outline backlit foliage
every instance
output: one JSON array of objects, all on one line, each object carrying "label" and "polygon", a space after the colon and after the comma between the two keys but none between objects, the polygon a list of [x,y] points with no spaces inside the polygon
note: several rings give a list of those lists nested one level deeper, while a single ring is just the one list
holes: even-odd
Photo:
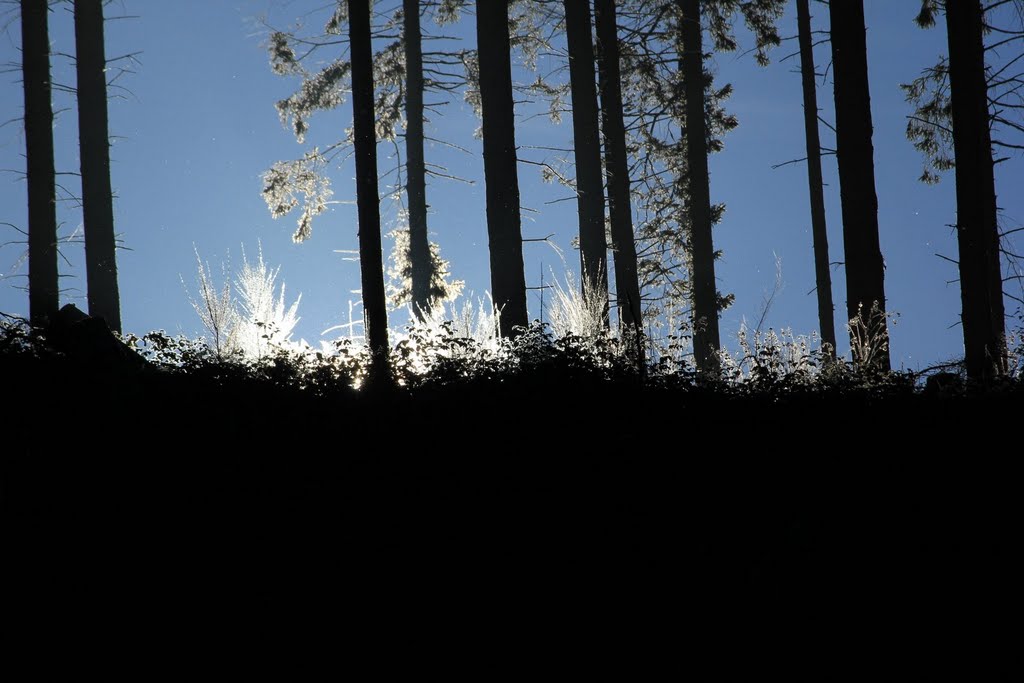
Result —
[{"label": "backlit foliage", "polygon": [[[412,304],[412,282],[413,266],[409,258],[410,244],[408,227],[392,231],[389,236],[393,238],[394,243],[388,265],[387,274],[389,281],[387,287],[388,302],[391,307],[398,308]],[[448,261],[441,258],[439,245],[430,242],[431,276],[429,294],[430,300],[429,309],[432,310],[444,302],[454,301],[463,291],[464,281],[451,279],[450,265]]]},{"label": "backlit foliage", "polygon": [[[1021,55],[1009,48],[1024,41],[1024,2],[1020,0],[1007,0],[983,4],[984,15],[985,53],[989,119],[993,150],[1001,149],[1016,153],[1023,148],[1019,138],[1024,132],[1024,120],[1021,116],[1024,106],[1021,92],[1024,87],[1024,73],[1021,69]],[[939,182],[942,173],[954,169],[952,109],[950,97],[949,64],[947,55],[940,55],[934,65],[924,69],[919,77],[908,84],[901,84],[907,101],[914,107],[909,117],[905,135],[924,158],[924,168],[919,180],[931,184]],[[934,28],[946,4],[941,0],[921,0],[920,12],[914,20],[922,28]]]},{"label": "backlit foliage", "polygon": [[925,69],[921,75],[909,84],[900,84],[906,99],[914,108],[914,113],[908,117],[906,136],[924,157],[924,168],[919,180],[929,184],[939,183],[943,172],[953,169],[955,165],[953,148],[952,117],[952,107],[949,88],[949,67],[947,58],[942,57],[935,66]]},{"label": "backlit foliage", "polygon": [[264,262],[261,244],[255,262],[251,263],[242,249],[243,263],[232,284],[227,264],[221,264],[222,282],[218,285],[208,263],[204,263],[197,252],[197,298],[190,297],[190,302],[210,336],[212,347],[217,354],[239,354],[247,358],[260,358],[289,344],[292,332],[299,320],[297,313],[301,295],[290,305],[286,305],[285,284],[276,285],[280,268],[271,268]]},{"label": "backlit foliage", "polygon": [[322,172],[327,162],[316,147],[297,160],[276,162],[263,176],[263,186],[262,195],[270,210],[273,218],[280,218],[302,204],[302,208],[297,223],[297,228],[292,238],[294,242],[302,242],[311,236],[313,218],[326,210],[329,200],[333,193],[328,176]]}]

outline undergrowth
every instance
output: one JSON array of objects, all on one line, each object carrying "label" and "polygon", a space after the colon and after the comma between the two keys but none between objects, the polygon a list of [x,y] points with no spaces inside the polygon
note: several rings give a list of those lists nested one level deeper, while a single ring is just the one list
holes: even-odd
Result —
[{"label": "undergrowth", "polygon": [[[870,393],[881,395],[911,395],[922,391],[927,373],[873,371],[833,357],[812,338],[796,336],[790,331],[739,332],[740,350],[734,354],[722,353],[719,377],[700,376],[687,361],[667,352],[639,369],[635,358],[614,335],[606,333],[586,337],[570,334],[557,335],[549,324],[535,323],[513,338],[500,338],[454,321],[433,321],[409,327],[389,353],[394,385],[409,393],[456,387],[598,386],[608,388],[627,386],[655,390],[710,391],[723,396],[767,398],[822,392],[831,394]],[[211,385],[257,385],[317,397],[351,395],[364,384],[370,367],[370,354],[363,345],[343,338],[318,350],[301,345],[277,346],[254,358],[237,349],[225,351],[202,341],[156,331],[140,336],[127,334],[121,339],[147,361],[147,370],[164,376],[185,377]],[[44,331],[35,330],[21,319],[6,316],[0,320],[0,361],[52,366],[73,362],[64,352],[53,349]],[[1000,388],[1013,391],[1021,390],[1020,341],[1013,340],[1012,374]],[[945,393],[966,391],[960,382]]]}]

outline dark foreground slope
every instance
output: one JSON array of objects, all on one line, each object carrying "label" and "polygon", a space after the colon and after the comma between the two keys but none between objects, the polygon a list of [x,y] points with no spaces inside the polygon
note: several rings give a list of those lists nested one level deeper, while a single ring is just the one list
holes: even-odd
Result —
[{"label": "dark foreground slope", "polygon": [[329,629],[417,623],[422,636],[454,617],[461,648],[487,647],[497,625],[530,622],[531,653],[550,637],[642,638],[656,652],[679,645],[679,623],[705,611],[727,621],[771,603],[836,616],[880,609],[919,616],[1005,600],[1019,570],[1020,388],[979,395],[925,395],[905,389],[739,393],[672,383],[643,387],[633,380],[605,381],[550,367],[536,373],[407,390],[313,394],[286,385],[207,374],[98,369],[66,358],[7,358],[3,365],[3,547],[13,574],[11,596],[52,620],[103,614],[151,633],[186,619],[195,632],[256,633],[290,624],[298,628],[326,620]]}]

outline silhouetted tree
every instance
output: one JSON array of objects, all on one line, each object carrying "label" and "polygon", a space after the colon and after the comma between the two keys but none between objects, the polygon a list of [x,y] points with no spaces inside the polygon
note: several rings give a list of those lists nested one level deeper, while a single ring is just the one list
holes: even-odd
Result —
[{"label": "silhouetted tree", "polygon": [[[866,31],[862,0],[833,0],[830,4],[831,40],[833,62],[837,152],[841,195],[847,292],[847,316],[850,321],[854,361],[881,370],[890,370],[887,323],[885,316],[884,264],[880,248],[874,172],[871,111],[867,64]],[[862,342],[869,339],[869,347]],[[864,357],[869,349],[870,357]]]},{"label": "silhouetted tree", "polygon": [[104,319],[112,330],[121,332],[121,321],[115,250],[115,241],[109,151],[106,68],[104,32],[103,0],[74,0],[76,50],[77,90],[84,233],[89,314]]},{"label": "silhouetted tree", "polygon": [[584,297],[598,297],[606,301],[608,297],[607,262],[607,245],[605,228],[599,121],[594,68],[595,64],[589,3],[578,0],[564,0],[570,72],[577,202],[578,207],[582,286]]},{"label": "silhouetted tree", "polygon": [[687,149],[687,177],[692,250],[691,283],[693,294],[693,345],[696,365],[700,371],[715,374],[718,368],[717,354],[720,344],[718,321],[717,289],[714,266],[715,254],[713,245],[707,134],[705,122],[705,84],[700,0],[677,0],[681,13],[681,30],[683,45],[681,68],[685,90],[686,108],[685,130]]},{"label": "silhouetted tree", "polygon": [[[986,46],[986,79],[990,136],[994,156],[997,149],[1018,150],[1024,148],[1019,136],[1024,133],[1024,109],[1019,100],[1024,74],[1020,53],[1015,54],[1009,50],[1011,44],[1024,42],[1024,0],[1001,0],[984,6],[983,33],[991,38]],[[925,165],[920,181],[930,184],[939,183],[942,172],[955,168],[948,58],[941,55],[936,64],[923,70],[922,75],[909,84],[901,84],[908,102],[913,103],[914,111],[908,118],[906,136],[924,156]],[[921,11],[914,21],[923,28],[934,27],[936,16],[945,5],[939,0],[921,0]],[[992,54],[992,64],[987,60]]]},{"label": "silhouetted tree", "polygon": [[[620,36],[622,94],[632,200],[639,213],[635,228],[638,280],[642,298],[645,327],[656,346],[659,329],[666,329],[672,340],[684,326],[683,316],[694,317],[693,273],[695,253],[690,194],[686,83],[682,61],[689,55],[702,57],[703,50],[691,51],[684,40],[686,8],[677,0],[626,0],[615,4]],[[758,64],[767,64],[766,48],[779,42],[774,23],[782,13],[783,0],[757,0],[750,2],[716,0],[699,3],[702,25],[693,23],[689,29],[702,28],[719,52],[738,48],[734,28],[741,17],[754,39]],[[713,86],[712,74],[700,62],[703,82],[703,110],[707,152],[712,153],[722,150],[724,134],[737,125],[736,117],[726,112],[722,104],[731,95],[732,85]],[[728,306],[735,297],[715,292],[715,315]],[[726,208],[721,204],[710,204],[711,226],[720,222]],[[712,249],[712,259],[720,255]]]},{"label": "silhouetted tree", "polygon": [[[423,58],[419,7],[431,7],[439,24],[456,20],[463,0],[411,2],[404,0],[400,12],[382,18],[374,30],[387,43],[374,56],[376,131],[378,140],[395,140],[405,110],[406,168],[409,230],[396,229],[393,262],[389,272],[395,283],[388,298],[395,307],[409,302],[418,317],[438,302],[455,297],[461,290],[461,282],[449,280],[448,263],[441,258],[438,245],[430,243],[427,234],[426,176],[431,172],[423,154],[424,91],[446,94],[464,83],[459,77],[444,70],[453,63],[462,64],[464,53],[433,52]],[[303,81],[296,92],[275,104],[282,121],[292,128],[299,143],[304,142],[312,113],[333,110],[342,104],[351,79],[350,60],[340,57],[313,73],[304,68],[305,59],[321,48],[336,45],[348,19],[348,0],[339,0],[325,24],[323,36],[300,36],[278,30],[270,33],[269,52],[272,70],[282,76],[299,76]],[[276,162],[264,175],[263,197],[276,219],[303,203],[293,240],[300,242],[311,236],[313,219],[325,211],[332,193],[326,167],[336,154],[353,144],[350,136],[321,150],[315,147],[298,160]],[[396,36],[394,32],[396,25],[404,29]]]},{"label": "silhouetted tree", "polygon": [[803,102],[810,204],[814,253],[819,325],[822,343],[830,346],[834,355],[836,347],[836,336],[834,322],[834,312],[823,189],[816,86],[809,0],[796,0],[798,19],[798,37],[800,49]]},{"label": "silhouetted tree", "polygon": [[608,210],[613,252],[616,294],[619,322],[623,332],[629,331],[637,336],[642,329],[642,315],[636,249],[634,240],[628,163],[621,87],[619,42],[614,0],[595,0],[595,23],[598,52],[598,74],[605,168],[607,179]]},{"label": "silhouetted tree", "polygon": [[708,170],[709,136],[706,121],[706,93],[710,80],[705,74],[703,43],[702,10],[706,9],[711,33],[717,49],[730,50],[736,47],[730,28],[730,19],[738,11],[756,36],[759,61],[766,62],[763,47],[780,42],[773,23],[782,11],[782,0],[759,0],[755,2],[738,2],[734,0],[675,0],[680,13],[679,33],[682,43],[680,58],[684,86],[688,208],[691,236],[691,270],[693,337],[695,361],[700,372],[717,373],[720,342],[718,322],[719,302],[714,270],[715,252],[712,233],[714,221],[710,196],[710,175]]},{"label": "silhouetted tree", "polygon": [[[692,310],[692,292],[689,274],[692,261],[691,236],[689,216],[685,129],[686,109],[682,73],[679,67],[683,47],[679,29],[681,12],[675,0],[635,0],[616,4],[623,106],[631,200],[637,210],[634,237],[637,260],[637,275],[643,319],[651,345],[659,345],[659,330],[665,330],[670,340],[689,327]],[[736,118],[727,114],[722,105],[731,92],[731,85],[720,88],[709,88],[705,95],[709,151],[722,150],[721,136],[736,125]],[[712,206],[713,222],[717,224],[725,208],[720,204]],[[732,297],[720,297],[719,310],[727,306]]]},{"label": "silhouetted tree", "polygon": [[508,3],[504,0],[477,0],[476,13],[479,68],[479,90],[482,113],[483,148],[486,189],[486,207],[493,301],[500,310],[500,331],[503,336],[513,336],[516,327],[525,327],[528,323],[522,244],[520,202],[518,181],[508,19]]},{"label": "silhouetted tree", "polygon": [[[1020,147],[991,137],[994,126],[1024,133],[1024,126],[1006,117],[1005,111],[1019,111],[1020,105],[1015,101],[1024,76],[1006,71],[1019,57],[994,71],[987,68],[984,36],[989,30],[985,6],[973,1],[939,3],[934,0],[923,0],[917,23],[924,28],[934,26],[936,13],[945,8],[949,55],[909,85],[902,86],[916,109],[907,126],[907,136],[926,157],[926,167],[921,179],[932,184],[941,177],[935,173],[956,168],[958,262],[966,368],[969,379],[987,381],[1007,373],[1006,338],[993,146]],[[1024,31],[999,29],[998,42],[1004,44],[1024,37]],[[1019,11],[1024,5],[1016,2]],[[1005,3],[995,3],[990,9]]]},{"label": "silhouetted tree", "polygon": [[426,176],[424,157],[423,102],[424,85],[419,0],[403,0],[404,26],[404,42],[406,78],[405,102],[406,106],[406,149],[407,191],[409,218],[409,260],[411,267],[412,308],[415,315],[422,318],[432,308],[431,283],[431,259],[427,225]]},{"label": "silhouetted tree", "polygon": [[370,0],[348,0],[352,87],[352,99],[354,118],[354,137],[362,295],[367,343],[374,357],[374,369],[378,374],[387,367],[388,339],[387,316],[381,242],[374,103],[373,60],[370,25]]},{"label": "silhouetted tree", "polygon": [[43,325],[57,313],[59,305],[59,289],[54,154],[48,26],[48,0],[21,0],[22,64],[25,105],[24,115],[28,195],[29,290],[30,319],[33,325]]},{"label": "silhouetted tree", "polygon": [[946,4],[946,22],[948,38],[951,109],[956,169],[957,231],[965,356],[968,378],[990,381],[1006,372],[1005,328],[994,168],[990,130],[988,91],[986,82],[983,9],[980,0],[955,0]]}]

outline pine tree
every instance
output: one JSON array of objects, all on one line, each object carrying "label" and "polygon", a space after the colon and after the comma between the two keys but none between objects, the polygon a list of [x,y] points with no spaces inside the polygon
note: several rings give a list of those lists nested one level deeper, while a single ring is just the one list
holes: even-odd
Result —
[{"label": "pine tree", "polygon": [[406,81],[405,99],[406,109],[406,169],[409,224],[409,260],[411,267],[411,303],[414,314],[421,320],[427,315],[432,307],[434,298],[431,293],[432,265],[427,224],[426,175],[424,156],[423,102],[424,86],[419,0],[403,0],[404,30],[403,37],[404,41]]},{"label": "pine tree", "polygon": [[503,0],[477,0],[476,11],[479,69],[479,90],[482,113],[483,149],[486,190],[486,207],[492,289],[491,293],[496,307],[500,310],[500,331],[503,336],[511,336],[528,323],[522,244],[520,199],[518,179],[508,20],[508,3]]},{"label": "pine tree", "polygon": [[712,234],[712,215],[710,195],[710,175],[708,167],[708,137],[705,119],[705,82],[700,0],[677,0],[681,13],[681,33],[683,44],[680,69],[683,75],[686,103],[685,129],[687,152],[687,180],[692,251],[691,282],[693,294],[693,343],[695,359],[698,370],[712,375],[718,372],[717,352],[720,346],[717,293],[714,264],[715,256]]},{"label": "pine tree", "polygon": [[710,175],[708,170],[709,138],[706,122],[706,92],[710,79],[705,75],[704,62],[702,11],[706,11],[711,34],[716,50],[731,50],[737,47],[731,29],[731,18],[739,12],[756,36],[759,63],[767,63],[764,47],[779,42],[774,23],[782,10],[782,2],[778,0],[759,0],[755,2],[737,2],[733,0],[676,0],[679,13],[679,33],[682,40],[680,66],[684,84],[688,211],[691,236],[691,284],[693,296],[693,337],[695,361],[699,370],[709,374],[717,374],[720,342],[718,320],[720,308],[714,269],[715,254],[712,232],[714,221],[710,196]]},{"label": "pine tree", "polygon": [[53,115],[51,99],[50,50],[48,31],[48,0],[21,0],[22,64],[25,105],[24,118],[26,145],[28,200],[29,284],[30,321],[34,325],[43,325],[59,310],[59,296],[55,176],[53,132]]},{"label": "pine tree", "polygon": [[822,344],[830,347],[833,355],[836,348],[836,338],[826,219],[824,202],[817,101],[809,0],[797,0],[798,34],[800,49],[802,86],[809,190],[814,254],[819,324]]},{"label": "pine tree", "polygon": [[381,379],[387,368],[388,340],[387,313],[381,242],[374,103],[373,60],[370,25],[370,0],[348,0],[352,82],[352,99],[354,118],[354,137],[359,228],[359,252],[366,339],[374,358],[373,369],[375,377]]},{"label": "pine tree", "polygon": [[584,298],[594,298],[608,302],[607,245],[605,229],[600,134],[594,66],[595,62],[589,5],[578,0],[564,0],[572,98],[572,110],[581,265],[581,283]]},{"label": "pine tree", "polygon": [[946,23],[948,40],[951,111],[956,170],[957,232],[966,369],[969,379],[990,381],[1006,373],[1005,324],[1000,260],[996,194],[985,61],[984,30],[984,10],[979,0],[961,0],[946,3]]},{"label": "pine tree", "polygon": [[879,370],[887,371],[891,368],[885,312],[884,265],[879,243],[878,209],[874,171],[870,96],[867,65],[866,30],[862,0],[834,0],[830,5],[831,37],[836,118],[836,138],[842,209],[847,295],[847,316],[851,323],[851,339],[855,362]]},{"label": "pine tree", "polygon": [[112,330],[121,332],[121,321],[115,250],[113,203],[110,172],[103,0],[74,0],[78,108],[83,212],[89,314],[104,319]]},{"label": "pine tree", "polygon": [[[405,112],[406,180],[402,187],[407,199],[408,229],[396,228],[392,267],[388,271],[395,281],[389,287],[388,302],[395,307],[409,304],[417,317],[439,303],[457,296],[463,283],[448,280],[448,263],[440,258],[439,247],[429,241],[427,229],[426,177],[431,174],[424,153],[424,92],[446,94],[463,83],[458,76],[445,72],[452,62],[463,62],[465,51],[456,53],[436,52],[423,56],[420,6],[431,9],[438,24],[456,21],[463,0],[445,0],[441,2],[417,2],[403,0],[401,10],[382,18],[373,29],[386,43],[374,56],[376,133],[378,140],[395,140]],[[347,0],[338,0],[320,36],[300,36],[277,30],[270,35],[269,50],[271,69],[278,75],[302,78],[297,92],[275,104],[282,122],[292,129],[299,143],[303,143],[314,113],[334,110],[344,103],[344,94],[351,88],[351,62],[342,56],[313,73],[304,68],[306,58],[316,50],[335,45],[349,18]],[[314,220],[326,210],[333,192],[327,170],[330,163],[353,143],[350,130],[347,136],[324,149],[312,148],[299,159],[277,162],[264,175],[263,197],[275,219],[301,207],[293,240],[301,243],[311,235]],[[394,28],[402,28],[396,37]]]},{"label": "pine tree", "polygon": [[[983,382],[1007,373],[1004,296],[1014,297],[1003,289],[1001,254],[1014,255],[1001,244],[995,186],[996,149],[1021,150],[1020,134],[1024,132],[1024,122],[1020,117],[1019,90],[1024,78],[1019,55],[1007,54],[1001,63],[988,64],[989,54],[999,60],[999,52],[1024,39],[1024,2],[1017,0],[976,7],[970,2],[953,4],[930,0],[922,0],[916,23],[923,28],[934,27],[937,15],[945,8],[949,57],[943,56],[910,84],[901,85],[915,112],[908,119],[906,135],[925,157],[925,168],[919,180],[931,184],[940,182],[942,172],[956,169],[957,231],[966,369],[969,378]],[[955,99],[952,73],[954,60],[957,73]],[[987,46],[985,36],[993,36]]]},{"label": "pine tree", "polygon": [[629,332],[638,337],[643,328],[636,248],[633,229],[630,182],[624,120],[624,108],[621,85],[619,43],[614,0],[595,0],[595,21],[598,51],[598,72],[605,169],[607,180],[608,209],[614,258],[615,285],[619,322],[623,332]]}]

